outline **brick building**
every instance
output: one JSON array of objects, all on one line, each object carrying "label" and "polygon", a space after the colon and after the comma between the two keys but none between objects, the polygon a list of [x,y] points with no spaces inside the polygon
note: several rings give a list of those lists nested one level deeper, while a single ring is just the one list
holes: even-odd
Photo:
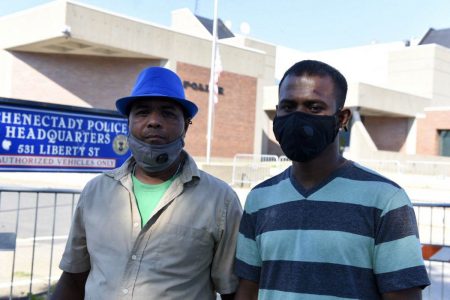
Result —
[{"label": "brick building", "polygon": [[[242,36],[236,36],[221,24],[219,47],[223,70],[219,80],[220,92],[215,109],[211,153],[212,157],[231,159],[236,153],[282,154],[273,136],[271,125],[277,100],[277,84],[283,73],[293,63],[302,59],[318,59],[329,63],[342,71],[349,81],[349,91],[346,106],[353,108],[354,116],[347,150],[355,157],[387,157],[392,154],[427,157],[450,156],[450,54],[449,31],[432,29],[419,41],[413,41],[365,46],[312,53],[306,53]],[[205,157],[208,114],[208,84],[210,75],[211,49],[210,20],[196,16],[186,9],[174,11],[170,28],[133,19],[70,1],[56,1],[0,18],[0,97],[114,110],[115,99],[129,94],[137,74],[143,68],[150,65],[165,66],[177,72],[183,80],[187,97],[198,105],[200,110],[187,134],[186,147],[194,156]]]},{"label": "brick building", "polygon": [[[187,98],[199,105],[199,112],[189,130],[186,141],[186,147],[193,156],[205,157],[208,115],[208,85],[210,77],[211,49],[212,37],[207,28],[208,19],[197,17],[185,8],[172,13],[172,29],[147,23],[72,2],[55,1],[24,11],[0,18],[0,70],[0,97],[115,110],[114,102],[118,98],[129,95],[137,75],[143,68],[151,65],[167,67],[177,72],[183,81]],[[212,138],[211,156],[218,158],[231,158],[237,153],[261,153],[261,118],[256,115],[261,112],[262,86],[274,83],[274,60],[275,46],[260,43],[267,51],[258,50],[258,42],[236,37],[222,25],[219,35],[219,44],[223,70],[220,75],[218,101],[215,108]]]}]

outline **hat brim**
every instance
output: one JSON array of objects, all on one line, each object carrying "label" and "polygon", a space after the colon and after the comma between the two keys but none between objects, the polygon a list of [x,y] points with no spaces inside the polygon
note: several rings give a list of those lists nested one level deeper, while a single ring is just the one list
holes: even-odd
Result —
[{"label": "hat brim", "polygon": [[189,118],[193,118],[196,114],[198,112],[198,108],[196,104],[186,99],[171,97],[165,95],[161,95],[153,94],[152,95],[148,95],[130,96],[121,98],[116,101],[116,107],[119,112],[124,116],[128,116],[130,111],[132,102],[139,100],[145,99],[158,98],[163,98],[168,100],[172,100],[176,102],[181,105],[186,112]]}]

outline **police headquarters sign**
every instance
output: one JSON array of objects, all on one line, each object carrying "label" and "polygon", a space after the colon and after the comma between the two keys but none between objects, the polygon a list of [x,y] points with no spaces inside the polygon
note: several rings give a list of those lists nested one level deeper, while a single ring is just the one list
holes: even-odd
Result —
[{"label": "police headquarters sign", "polygon": [[79,108],[70,106],[42,104],[34,102],[0,98],[0,171],[20,171],[97,172],[115,168],[121,165],[130,155],[127,142],[128,129],[127,120],[113,111]]}]

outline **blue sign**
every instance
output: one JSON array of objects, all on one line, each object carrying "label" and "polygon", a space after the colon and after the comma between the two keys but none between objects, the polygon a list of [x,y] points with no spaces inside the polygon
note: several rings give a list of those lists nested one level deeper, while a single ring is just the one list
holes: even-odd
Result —
[{"label": "blue sign", "polygon": [[127,142],[128,129],[127,120],[119,116],[109,116],[89,113],[55,110],[13,105],[5,105],[0,102],[0,171],[33,171],[76,172],[99,172],[119,167],[130,155]]}]

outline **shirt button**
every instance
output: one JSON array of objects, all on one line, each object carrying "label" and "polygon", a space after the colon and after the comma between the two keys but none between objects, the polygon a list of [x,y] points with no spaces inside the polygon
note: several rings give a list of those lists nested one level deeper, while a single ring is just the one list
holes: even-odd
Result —
[{"label": "shirt button", "polygon": [[128,294],[128,289],[124,289],[122,290],[123,294]]},{"label": "shirt button", "polygon": [[137,258],[137,256],[136,255],[132,255],[131,258],[132,260],[136,260]]},{"label": "shirt button", "polygon": [[133,227],[138,227],[139,225],[138,221],[137,223],[136,221],[133,225],[135,226]]}]

